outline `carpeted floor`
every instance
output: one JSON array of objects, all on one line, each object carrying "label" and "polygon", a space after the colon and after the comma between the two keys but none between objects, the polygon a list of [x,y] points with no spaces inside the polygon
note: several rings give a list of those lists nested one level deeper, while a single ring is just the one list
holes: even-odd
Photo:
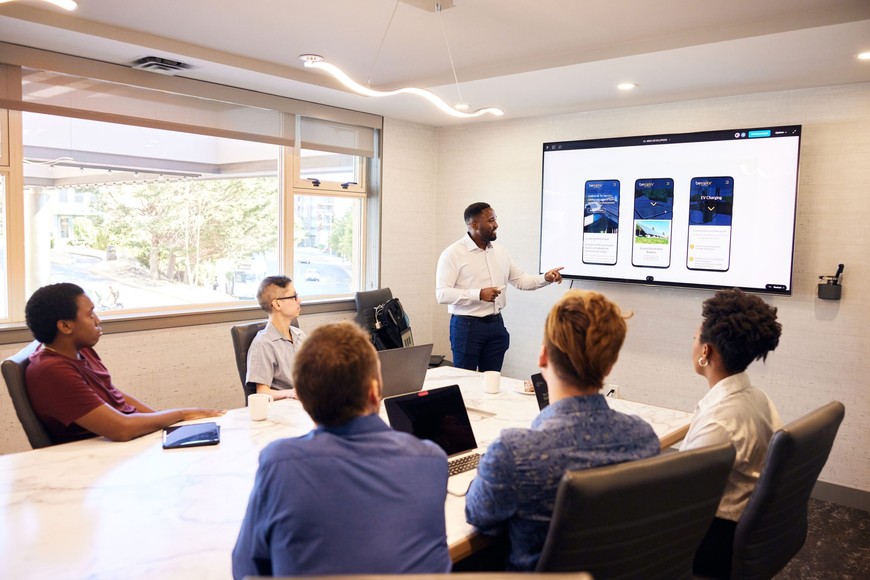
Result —
[{"label": "carpeted floor", "polygon": [[810,499],[808,514],[808,535],[803,548],[775,578],[779,580],[788,580],[795,579],[806,580],[834,578],[848,580],[870,579],[870,513],[860,510],[818,500]]}]

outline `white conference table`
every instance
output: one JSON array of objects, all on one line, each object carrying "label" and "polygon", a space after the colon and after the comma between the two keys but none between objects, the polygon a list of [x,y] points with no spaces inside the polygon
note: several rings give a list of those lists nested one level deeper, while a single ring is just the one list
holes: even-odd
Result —
[{"label": "white conference table", "polygon": [[[230,559],[256,471],[259,451],[273,440],[305,434],[313,424],[296,400],[283,400],[272,404],[266,421],[251,421],[245,408],[232,410],[216,420],[221,426],[221,443],[216,446],[163,451],[159,432],[125,443],[113,443],[101,438],[0,457],[0,578],[231,578]],[[449,367],[430,370],[424,388],[460,384],[479,445],[486,447],[504,427],[527,427],[538,412],[535,396],[521,395],[522,381],[502,377],[502,393],[484,394],[479,374]],[[446,504],[447,534],[453,560],[459,560],[486,543],[464,520],[464,498],[449,495]],[[691,414],[622,400],[608,399],[613,408],[640,416],[650,422],[660,438],[686,430]]]}]

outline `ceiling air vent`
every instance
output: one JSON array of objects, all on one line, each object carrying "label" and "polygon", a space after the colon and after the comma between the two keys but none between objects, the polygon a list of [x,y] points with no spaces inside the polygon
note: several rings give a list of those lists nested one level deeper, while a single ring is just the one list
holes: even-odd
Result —
[{"label": "ceiling air vent", "polygon": [[145,70],[166,75],[174,75],[182,71],[192,68],[192,65],[182,62],[164,58],[152,56],[147,56],[136,60],[131,63],[132,68],[141,70]]}]

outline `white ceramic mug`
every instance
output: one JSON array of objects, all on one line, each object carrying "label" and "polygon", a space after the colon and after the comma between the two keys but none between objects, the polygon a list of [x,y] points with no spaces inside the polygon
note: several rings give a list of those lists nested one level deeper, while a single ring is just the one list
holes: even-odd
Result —
[{"label": "white ceramic mug", "polygon": [[485,371],[482,375],[483,386],[485,393],[495,394],[500,392],[500,371]]},{"label": "white ceramic mug", "polygon": [[248,396],[248,406],[251,419],[256,421],[265,420],[267,417],[268,406],[273,401],[273,397],[269,394],[261,393],[256,393]]}]

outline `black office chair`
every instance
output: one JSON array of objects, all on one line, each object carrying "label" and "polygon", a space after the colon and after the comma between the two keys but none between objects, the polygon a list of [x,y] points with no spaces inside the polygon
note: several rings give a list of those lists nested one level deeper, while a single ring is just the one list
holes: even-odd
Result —
[{"label": "black office chair", "polygon": [[380,305],[393,298],[390,288],[384,288],[368,291],[355,292],[355,302],[357,314],[354,321],[365,330],[370,333],[375,329],[375,308]]},{"label": "black office chair", "polygon": [[0,366],[0,370],[5,381],[17,415],[32,448],[37,449],[50,446],[54,444],[45,428],[34,412],[26,388],[25,375],[26,369],[29,364],[29,357],[36,349],[40,343],[34,340],[20,351],[4,360]]},{"label": "black office chair", "polygon": [[[383,304],[387,301],[393,298],[390,288],[382,288],[376,290],[355,292],[355,302],[357,313],[355,318],[355,322],[370,334],[375,330],[375,308]],[[430,358],[430,368],[441,366],[453,366],[451,361],[447,360],[444,355],[433,354]]]},{"label": "black office chair", "polygon": [[536,579],[555,580],[593,580],[592,576],[586,572],[553,574],[548,573],[510,572],[474,572],[476,573],[427,574],[364,574],[360,575],[354,574],[346,574],[319,576],[301,576],[285,577],[247,576],[245,580],[295,580],[377,580],[393,578],[400,580],[532,580]]},{"label": "black office chair", "polygon": [[[258,332],[266,327],[267,321],[258,322],[231,326],[230,330],[235,356],[237,368],[243,389],[245,403],[246,407],[248,395],[256,393],[256,383],[246,383],[247,371],[247,359],[248,353],[251,343]],[[299,328],[298,319],[294,319],[291,323],[292,326]]]},{"label": "black office chair", "polygon": [[691,578],[694,554],[714,517],[735,456],[734,448],[728,443],[619,464],[566,473],[559,484],[553,517],[537,568],[538,572],[587,571],[596,578]]},{"label": "black office chair", "polygon": [[770,442],[760,477],[735,531],[731,577],[744,579],[771,578],[785,566],[804,544],[807,532],[807,510],[809,497],[819,475],[826,462],[845,412],[844,405],[836,400],[788,424],[774,434]]}]

